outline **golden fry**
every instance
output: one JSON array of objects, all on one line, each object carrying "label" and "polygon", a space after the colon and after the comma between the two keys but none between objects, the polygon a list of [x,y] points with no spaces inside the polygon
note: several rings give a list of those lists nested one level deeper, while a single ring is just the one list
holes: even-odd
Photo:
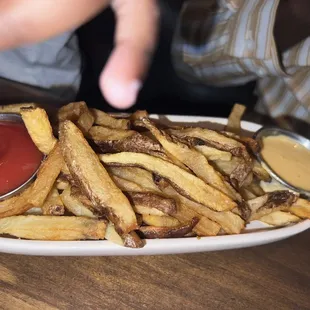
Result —
[{"label": "golden fry", "polygon": [[71,191],[70,187],[69,187],[64,190],[60,196],[61,199],[66,209],[76,216],[81,216],[91,218],[96,218],[96,217],[92,211],[88,207],[84,205],[77,199],[72,196],[71,195]]},{"label": "golden fry", "polygon": [[27,129],[27,130],[33,141],[39,150],[46,155],[50,153],[56,145],[57,141],[53,134],[51,125],[48,118],[47,114],[45,110],[40,108],[31,108],[29,109],[21,109],[21,115]]},{"label": "golden fry", "polygon": [[56,187],[54,186],[51,190],[44,203],[42,207],[43,214],[46,215],[55,215],[53,216],[59,215],[63,215],[65,210],[64,207],[62,200],[61,201],[59,193]]},{"label": "golden fry", "polygon": [[227,125],[225,129],[227,131],[234,133],[239,134],[241,130],[241,120],[246,110],[246,106],[239,104],[235,104],[229,116]]},{"label": "golden fry", "polygon": [[64,158],[73,179],[75,179],[83,193],[90,199],[94,207],[98,212],[106,215],[109,220],[113,223],[120,234],[126,234],[137,228],[137,221],[133,210],[128,200],[117,186],[114,184],[106,170],[100,162],[98,157],[89,145],[78,128],[70,121],[65,121],[60,128],[60,140]]},{"label": "golden fry", "polygon": [[142,217],[144,223],[150,226],[165,227],[176,227],[180,225],[180,223],[176,218],[169,216],[160,216],[156,215],[144,214]]},{"label": "golden fry", "polygon": [[222,193],[208,185],[200,179],[175,165],[171,163],[149,155],[137,153],[123,152],[116,154],[108,154],[100,155],[100,159],[107,165],[130,166],[135,166],[144,168],[157,174],[169,180],[174,187],[183,195],[195,201],[207,206],[217,211],[230,210],[236,207],[236,203]]},{"label": "golden fry", "polygon": [[310,219],[310,202],[307,200],[299,198],[289,209],[289,213],[290,212],[297,216],[301,218],[305,218]]},{"label": "golden fry", "polygon": [[79,240],[88,239],[93,240],[104,239],[106,227],[106,223],[103,221],[81,217],[69,216],[39,216],[29,215],[27,216],[14,216],[0,219],[0,234],[8,234],[20,238],[39,240]]},{"label": "golden fry", "polygon": [[78,128],[82,131],[84,135],[90,130],[94,123],[94,117],[88,109],[82,113],[78,119],[76,124]]},{"label": "golden fry", "polygon": [[115,129],[129,129],[130,125],[130,121],[126,119],[117,119],[107,114],[102,111],[95,109],[90,109],[90,110],[94,117],[94,121],[96,125],[98,125]]},{"label": "golden fry", "polygon": [[280,211],[276,211],[257,219],[260,221],[273,226],[284,226],[288,225],[292,223],[299,222],[300,220],[301,219],[297,216],[287,212]]},{"label": "golden fry", "polygon": [[189,148],[188,146],[184,144],[172,139],[168,134],[164,132],[159,130],[150,120],[145,114],[141,113],[136,116],[139,117],[139,124],[143,124],[144,127],[148,129],[163,147],[167,153],[172,155],[189,168],[199,177],[211,186],[227,195],[233,199],[236,199],[234,193],[227,187],[221,174],[216,171],[208,162],[207,158],[200,153],[194,149]]},{"label": "golden fry", "polygon": [[232,157],[232,154],[228,152],[219,150],[213,147],[212,147],[205,145],[198,145],[194,146],[194,148],[205,156],[208,160],[213,161],[219,160],[226,161],[230,161]]},{"label": "golden fry", "polygon": [[36,108],[37,106],[37,104],[33,103],[19,103],[21,104],[17,104],[1,105],[0,108],[0,113],[9,113],[20,114],[21,110],[21,109],[28,108]]}]

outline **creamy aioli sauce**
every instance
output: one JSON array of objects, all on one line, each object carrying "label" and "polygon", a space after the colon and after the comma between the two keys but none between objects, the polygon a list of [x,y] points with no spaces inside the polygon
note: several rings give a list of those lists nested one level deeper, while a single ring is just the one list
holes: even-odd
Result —
[{"label": "creamy aioli sauce", "polygon": [[264,159],[279,177],[296,187],[305,190],[310,190],[310,151],[302,145],[292,139],[282,135],[277,136],[270,136],[263,138],[263,146],[261,154]]}]

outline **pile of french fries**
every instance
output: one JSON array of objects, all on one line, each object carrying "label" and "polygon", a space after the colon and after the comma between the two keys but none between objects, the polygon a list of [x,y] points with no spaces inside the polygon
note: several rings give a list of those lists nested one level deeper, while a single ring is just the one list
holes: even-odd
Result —
[{"label": "pile of french fries", "polygon": [[151,120],[145,111],[138,111],[127,118],[115,118],[101,111],[88,108],[85,102],[75,102],[62,107],[58,112],[57,122],[51,124],[45,110],[33,104],[24,104],[0,107],[0,113],[20,113],[30,135],[39,150],[46,155],[35,180],[30,186],[16,196],[0,201],[0,234],[20,238],[40,240],[97,240],[106,239],[121,245],[134,248],[144,247],[145,239],[160,238],[199,237],[241,233],[249,221],[258,220],[275,227],[288,225],[310,217],[310,202],[289,191],[264,191],[259,183],[272,181],[270,176],[256,160],[255,153],[259,151],[259,145],[254,139],[240,135],[240,121],[245,108],[236,104],[231,114],[225,130],[219,131],[197,127],[164,126]]}]

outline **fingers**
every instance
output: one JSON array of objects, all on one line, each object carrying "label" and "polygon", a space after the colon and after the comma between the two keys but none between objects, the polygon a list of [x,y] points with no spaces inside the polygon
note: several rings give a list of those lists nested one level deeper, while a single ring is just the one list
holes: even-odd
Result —
[{"label": "fingers", "polygon": [[117,18],[117,26],[115,38],[115,48],[100,78],[100,87],[107,101],[113,106],[120,109],[124,109],[132,106],[135,102],[145,74],[148,68],[151,56],[156,43],[158,18],[158,9],[156,4],[156,0],[130,1],[132,0],[113,0],[112,5]]},{"label": "fingers", "polygon": [[32,43],[44,40],[69,30],[74,29],[94,16],[109,4],[110,0],[30,0],[2,0],[0,3],[0,50],[12,48],[25,44]]}]

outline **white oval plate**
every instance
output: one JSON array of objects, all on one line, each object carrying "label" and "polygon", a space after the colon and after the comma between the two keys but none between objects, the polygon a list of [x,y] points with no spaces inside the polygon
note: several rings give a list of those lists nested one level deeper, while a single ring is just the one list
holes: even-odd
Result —
[{"label": "white oval plate", "polygon": [[[193,238],[165,239],[147,240],[145,247],[141,249],[132,249],[123,247],[112,243],[108,241],[45,241],[23,240],[0,237],[0,252],[17,254],[55,256],[112,256],[129,255],[127,256],[140,255],[177,254],[235,249],[261,245],[279,241],[305,231],[310,228],[310,220],[306,220],[296,224],[281,228],[273,228],[258,221],[254,221],[250,223],[242,234],[236,235],[227,235],[211,237]],[[221,118],[186,116],[165,116],[165,120],[182,123],[211,122],[219,124],[225,124],[228,120]],[[243,129],[254,132],[258,130],[261,126],[250,122],[242,122]],[[156,115],[152,118],[158,118]]]}]

